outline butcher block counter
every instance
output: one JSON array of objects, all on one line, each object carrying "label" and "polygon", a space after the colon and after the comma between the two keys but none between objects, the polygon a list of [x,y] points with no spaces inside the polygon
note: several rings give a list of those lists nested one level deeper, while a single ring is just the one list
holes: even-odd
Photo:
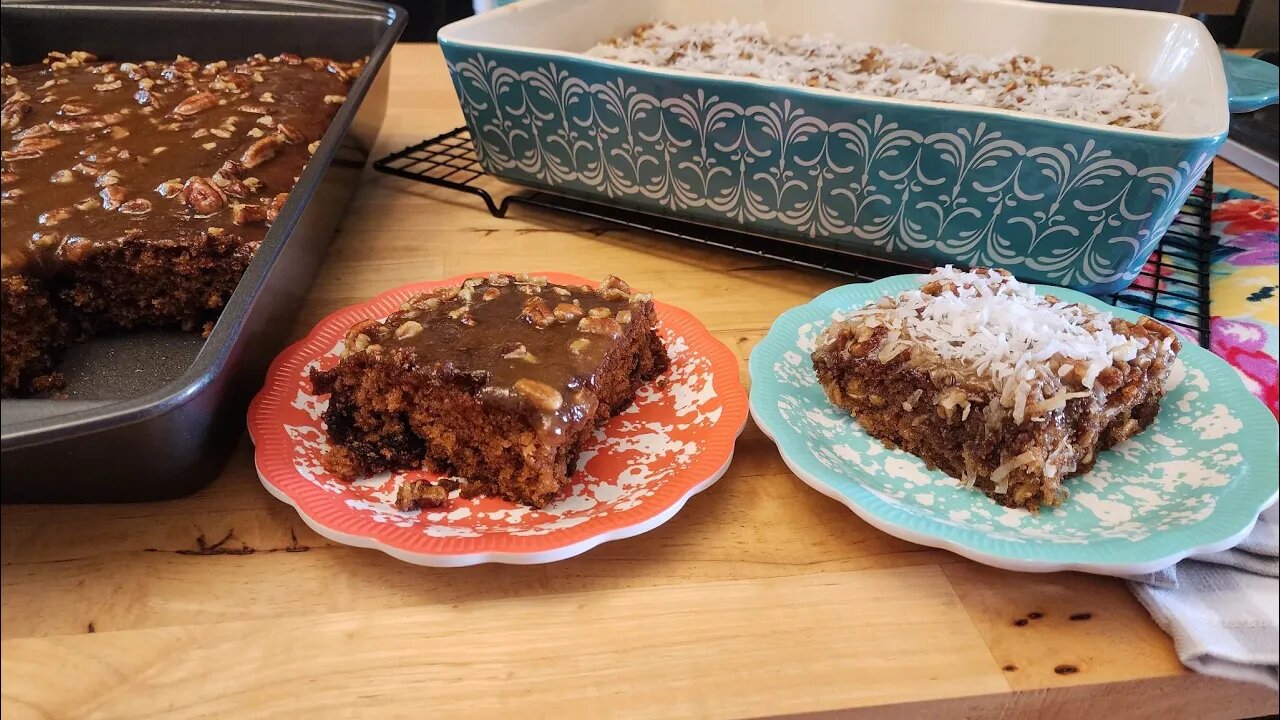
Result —
[{"label": "butcher block counter", "polygon": [[[999,571],[885,535],[793,477],[768,439],[749,422],[725,476],[658,529],[553,564],[432,569],[322,539],[259,485],[247,436],[217,482],[183,501],[136,505],[3,507],[3,713],[5,718],[566,717],[750,717],[843,712],[842,717],[909,718],[964,717],[1250,717],[1277,712],[1274,692],[1194,674],[1181,667],[1172,644],[1118,579],[1069,573],[1038,575]],[[598,279],[612,272],[693,313],[739,356],[743,384],[748,354],[779,313],[843,282],[837,277],[525,208],[494,219],[476,197],[368,172],[289,339],[296,339],[326,314],[402,284],[489,269],[558,270]],[[378,156],[463,123],[440,53],[434,45],[401,45],[393,53],[391,102]],[[1217,181],[1275,199],[1275,190],[1220,162]]]}]

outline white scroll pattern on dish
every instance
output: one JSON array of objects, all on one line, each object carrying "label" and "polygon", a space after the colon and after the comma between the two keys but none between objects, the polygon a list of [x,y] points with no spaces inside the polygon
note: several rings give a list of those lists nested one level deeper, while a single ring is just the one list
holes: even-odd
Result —
[{"label": "white scroll pattern on dish", "polygon": [[1026,266],[1065,286],[1136,278],[1132,259],[1146,256],[1175,218],[1179,207],[1214,156],[1205,152],[1174,167],[1139,167],[1089,140],[1057,146],[1026,146],[977,121],[974,126],[927,134],[904,128],[880,114],[851,121],[827,121],[786,100],[744,106],[703,91],[660,99],[622,80],[591,84],[552,62],[523,73],[477,54],[449,65],[482,162],[553,187],[590,190],[612,198],[646,199],[671,211],[696,210],[739,223],[774,222],[811,237],[861,239],[888,253],[923,249],[970,265]]}]

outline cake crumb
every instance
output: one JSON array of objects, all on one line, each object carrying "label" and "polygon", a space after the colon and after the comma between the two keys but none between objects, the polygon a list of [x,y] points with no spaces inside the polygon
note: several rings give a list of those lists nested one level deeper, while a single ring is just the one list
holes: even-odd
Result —
[{"label": "cake crumb", "polygon": [[448,491],[440,485],[424,481],[403,481],[398,488],[396,498],[393,504],[399,511],[410,511],[420,509],[444,507],[448,501]]}]

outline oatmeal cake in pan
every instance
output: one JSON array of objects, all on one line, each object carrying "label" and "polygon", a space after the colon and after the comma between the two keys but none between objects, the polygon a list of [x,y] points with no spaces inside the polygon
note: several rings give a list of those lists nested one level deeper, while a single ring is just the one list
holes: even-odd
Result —
[{"label": "oatmeal cake in pan", "polygon": [[600,43],[587,52],[592,56],[647,66],[769,80],[788,84],[883,97],[974,105],[1122,127],[1158,130],[1163,114],[1158,94],[1130,73],[1112,64],[1088,69],[1055,68],[1036,57],[1010,52],[993,58],[969,53],[932,52],[902,43],[876,44],[848,41],[829,35],[805,34],[779,37],[771,35],[764,23],[743,24],[729,21],[685,24],[651,23],[636,27],[630,35]]},{"label": "oatmeal cake in pan", "polygon": [[633,292],[624,281],[610,275],[598,287],[554,285],[541,276],[493,274],[411,298],[387,319],[361,322],[347,332],[340,362],[331,369],[311,373],[315,392],[330,395],[324,418],[331,448],[323,461],[328,471],[349,480],[385,471],[416,469],[426,465],[467,478],[467,492],[491,494],[539,507],[554,499],[573,473],[581,450],[590,442],[596,428],[631,405],[638,389],[667,369],[667,354],[656,332],[657,317],[650,295]]},{"label": "oatmeal cake in pan", "polygon": [[101,62],[86,52],[52,53],[41,65],[3,66],[2,177],[2,273],[3,369],[0,393],[7,397],[58,387],[55,358],[66,344],[103,329],[153,327],[203,328],[216,319],[290,192],[363,63],[284,55],[202,63],[181,56],[170,62]]},{"label": "oatmeal cake in pan", "polygon": [[913,454],[1005,506],[1032,510],[1059,504],[1066,496],[1063,479],[1089,471],[1100,453],[1145,429],[1157,417],[1165,381],[1181,345],[1171,329],[1147,317],[1135,324],[1077,304],[1067,304],[1018,281],[1003,270],[977,269],[967,272],[948,267],[935,269],[920,287],[854,311],[830,326],[820,338],[811,359],[819,380],[830,400],[853,415],[870,435]]}]

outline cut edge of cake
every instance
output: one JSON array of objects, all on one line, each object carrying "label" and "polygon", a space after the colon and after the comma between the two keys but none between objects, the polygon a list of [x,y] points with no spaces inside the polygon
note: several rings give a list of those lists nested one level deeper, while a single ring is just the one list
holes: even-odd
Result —
[{"label": "cut edge of cake", "polygon": [[1040,295],[1005,271],[980,268],[965,273],[948,266],[934,270],[920,286],[854,310],[825,330],[811,358],[820,383],[831,402],[852,414],[870,435],[921,458],[928,465],[984,492],[1000,505],[1031,510],[1059,504],[1065,497],[1064,479],[1089,471],[1100,452],[1144,430],[1157,416],[1165,380],[1181,344],[1171,329],[1147,317],[1133,324],[1092,308]]}]

